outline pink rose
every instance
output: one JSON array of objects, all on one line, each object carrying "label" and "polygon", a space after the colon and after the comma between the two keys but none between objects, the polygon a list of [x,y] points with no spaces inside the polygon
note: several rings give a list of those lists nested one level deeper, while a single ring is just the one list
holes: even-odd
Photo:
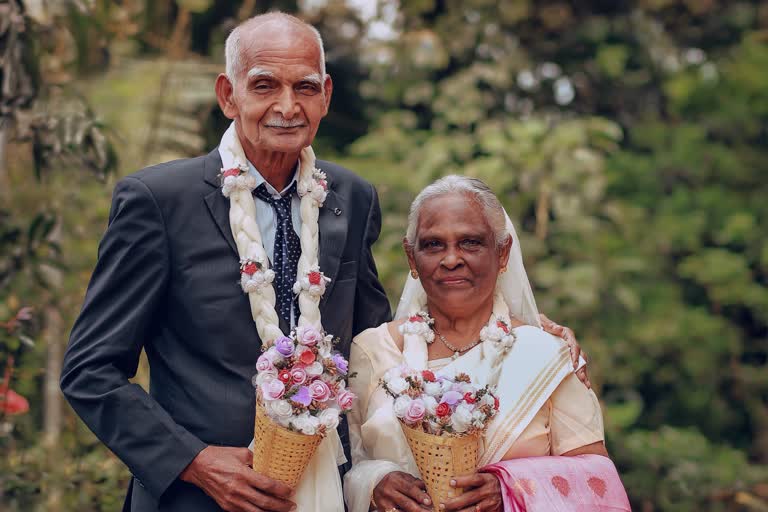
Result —
[{"label": "pink rose", "polygon": [[407,409],[403,418],[406,424],[412,425],[418,423],[422,421],[424,417],[426,412],[426,408],[425,404],[422,399],[417,398],[411,401]]},{"label": "pink rose", "polygon": [[304,327],[299,327],[297,330],[297,337],[302,344],[306,346],[314,346],[323,339],[323,335],[318,330],[311,326],[306,326]]},{"label": "pink rose", "polygon": [[261,391],[264,399],[269,400],[275,400],[279,399],[284,395],[285,389],[285,385],[280,379],[274,379],[264,383]]},{"label": "pink rose", "polygon": [[264,354],[262,354],[258,359],[256,364],[256,368],[257,372],[274,371],[275,369],[273,364],[269,357]]},{"label": "pink rose", "polygon": [[300,385],[305,383],[307,379],[307,375],[305,369],[297,366],[291,369],[291,373],[292,383]]},{"label": "pink rose", "polygon": [[343,390],[337,395],[336,400],[339,406],[343,411],[347,411],[352,408],[353,402],[356,398],[355,394],[345,389]]},{"label": "pink rose", "polygon": [[320,380],[315,380],[309,385],[310,392],[312,399],[320,402],[324,402],[328,400],[331,395],[331,391],[328,385],[324,381]]}]

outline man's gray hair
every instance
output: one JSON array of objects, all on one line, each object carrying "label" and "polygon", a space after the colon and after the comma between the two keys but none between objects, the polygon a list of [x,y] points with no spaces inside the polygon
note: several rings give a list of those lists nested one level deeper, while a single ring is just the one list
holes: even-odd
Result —
[{"label": "man's gray hair", "polygon": [[259,24],[274,20],[281,20],[288,21],[310,30],[315,37],[320,51],[320,58],[319,65],[321,78],[324,80],[326,75],[325,56],[323,41],[321,36],[316,28],[300,19],[284,12],[275,11],[252,17],[235,27],[226,39],[225,46],[225,50],[226,74],[233,85],[238,78],[239,73],[243,71],[241,61],[242,52],[241,43],[243,36],[248,29]]},{"label": "man's gray hair", "polygon": [[506,226],[506,214],[504,209],[497,197],[487,185],[479,179],[457,175],[449,175],[439,179],[426,187],[418,194],[411,205],[408,220],[408,225],[406,233],[406,242],[409,246],[414,247],[416,240],[420,213],[424,205],[428,200],[445,195],[460,194],[469,198],[481,208],[485,218],[493,232],[496,244],[500,246],[506,242],[509,236]]}]

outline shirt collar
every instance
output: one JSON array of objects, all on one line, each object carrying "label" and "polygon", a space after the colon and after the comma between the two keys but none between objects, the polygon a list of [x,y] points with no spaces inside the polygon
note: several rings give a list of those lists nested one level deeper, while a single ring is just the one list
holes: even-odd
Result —
[{"label": "shirt collar", "polygon": [[249,171],[250,174],[256,178],[256,189],[262,184],[264,184],[267,191],[272,197],[277,198],[286,194],[294,183],[297,182],[297,177],[298,173],[297,171],[299,163],[297,161],[296,167],[294,170],[291,180],[282,191],[278,192],[260,173],[250,161],[248,161]]}]

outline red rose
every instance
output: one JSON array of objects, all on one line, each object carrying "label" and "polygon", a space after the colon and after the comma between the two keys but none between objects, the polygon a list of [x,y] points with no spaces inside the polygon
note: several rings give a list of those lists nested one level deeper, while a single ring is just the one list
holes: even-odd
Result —
[{"label": "red rose", "polygon": [[232,168],[225,171],[224,170],[223,176],[224,178],[232,176],[237,176],[241,173],[239,168]]},{"label": "red rose", "polygon": [[505,333],[509,333],[509,329],[505,322],[501,321],[497,321],[497,327],[501,328]]},{"label": "red rose", "polygon": [[304,350],[299,357],[300,362],[304,365],[309,365],[315,362],[316,358],[316,356],[312,350]]},{"label": "red rose", "polygon": [[256,263],[247,263],[243,268],[243,273],[247,274],[248,275],[254,275],[258,269]]},{"label": "red rose", "polygon": [[320,272],[315,271],[308,273],[308,278],[310,285],[319,285],[321,282],[322,277],[320,273]]},{"label": "red rose", "polygon": [[425,370],[423,371],[422,372],[422,377],[425,381],[430,382],[435,382],[436,378],[433,372],[429,370]]},{"label": "red rose", "polygon": [[465,402],[470,403],[468,404],[473,404],[477,401],[476,400],[472,395],[472,394],[468,392],[466,393],[465,393],[463,398]]},{"label": "red rose", "polygon": [[325,190],[327,190],[327,182],[324,180],[320,180],[319,183],[320,186]]},{"label": "red rose", "polygon": [[293,379],[289,370],[281,370],[278,375],[278,379],[284,383],[288,383]]},{"label": "red rose", "polygon": [[414,315],[409,317],[409,322],[419,322],[423,321],[422,317],[418,315]]},{"label": "red rose", "polygon": [[497,410],[499,409],[499,401],[498,397],[494,397],[494,409]]},{"label": "red rose", "polygon": [[446,403],[443,402],[438,405],[436,409],[436,415],[441,418],[449,415],[451,411],[450,406]]}]

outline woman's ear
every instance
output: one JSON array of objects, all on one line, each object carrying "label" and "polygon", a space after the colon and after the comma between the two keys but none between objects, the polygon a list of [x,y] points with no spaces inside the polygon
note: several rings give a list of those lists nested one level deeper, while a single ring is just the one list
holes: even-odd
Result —
[{"label": "woman's ear", "polygon": [[503,243],[498,249],[499,263],[499,268],[505,270],[507,267],[512,245],[514,242],[512,235],[508,235],[507,239]]},{"label": "woman's ear", "polygon": [[403,248],[409,263],[410,270],[412,274],[417,272],[415,260],[413,252],[413,246],[408,242],[407,238],[403,238]]}]

